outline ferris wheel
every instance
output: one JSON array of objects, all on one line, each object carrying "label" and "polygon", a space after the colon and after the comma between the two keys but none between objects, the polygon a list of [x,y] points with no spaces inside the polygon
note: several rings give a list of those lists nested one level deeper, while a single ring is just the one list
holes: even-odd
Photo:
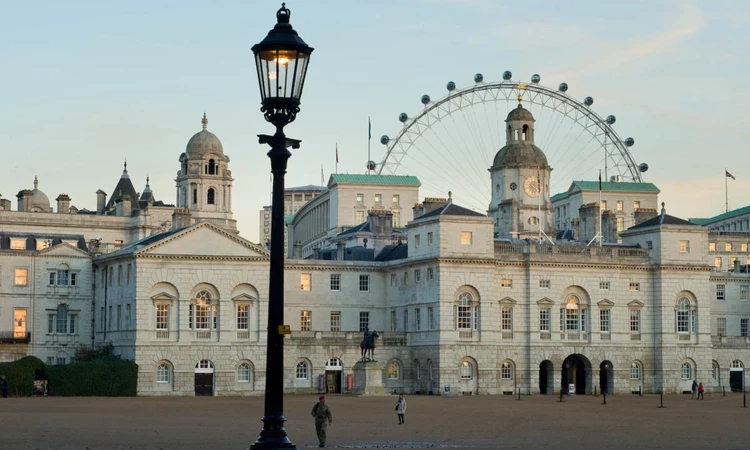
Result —
[{"label": "ferris wheel", "polygon": [[562,83],[555,89],[543,86],[539,75],[534,73],[529,83],[512,80],[512,72],[505,71],[501,82],[485,82],[482,74],[475,74],[473,85],[459,89],[453,81],[446,83],[447,95],[433,102],[428,94],[421,97],[424,108],[412,117],[403,111],[397,118],[404,125],[395,137],[382,136],[379,141],[387,148],[380,165],[369,160],[368,169],[380,175],[393,174],[416,175],[422,183],[421,193],[423,197],[445,197],[450,190],[456,202],[482,212],[487,209],[491,194],[489,168],[497,151],[505,145],[505,117],[519,102],[535,116],[535,142],[544,152],[552,169],[551,194],[565,192],[574,180],[597,180],[600,172],[604,181],[643,182],[642,173],[649,169],[646,163],[636,164],[629,150],[636,143],[632,137],[621,139],[613,127],[616,121],[615,115],[600,116],[592,108],[595,99],[587,97],[581,102],[568,95],[568,83]]}]

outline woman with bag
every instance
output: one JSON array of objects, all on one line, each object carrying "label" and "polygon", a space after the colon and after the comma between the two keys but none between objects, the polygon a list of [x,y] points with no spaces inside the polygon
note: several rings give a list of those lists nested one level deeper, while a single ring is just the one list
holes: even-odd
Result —
[{"label": "woman with bag", "polygon": [[403,394],[399,394],[399,397],[396,404],[395,409],[397,413],[399,422],[397,423],[402,424],[404,423],[404,415],[406,411],[407,406],[405,398],[404,399]]}]

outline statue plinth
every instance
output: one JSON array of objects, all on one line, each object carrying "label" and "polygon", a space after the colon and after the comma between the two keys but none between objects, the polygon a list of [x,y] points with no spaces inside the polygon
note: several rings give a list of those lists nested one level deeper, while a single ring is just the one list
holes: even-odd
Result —
[{"label": "statue plinth", "polygon": [[383,385],[383,367],[376,361],[358,361],[353,368],[353,387],[351,393],[358,396],[382,396],[386,395]]}]

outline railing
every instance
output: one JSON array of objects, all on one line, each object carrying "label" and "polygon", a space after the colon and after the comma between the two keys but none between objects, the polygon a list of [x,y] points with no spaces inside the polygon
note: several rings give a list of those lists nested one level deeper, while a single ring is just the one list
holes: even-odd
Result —
[{"label": "railing", "polygon": [[566,255],[572,255],[591,256],[608,258],[627,257],[648,258],[648,249],[625,247],[606,247],[578,245],[573,245],[519,244],[495,243],[495,252],[498,254],[536,254],[553,255],[557,254]]},{"label": "railing", "polygon": [[470,330],[459,330],[459,339],[463,339],[470,340],[472,339],[473,332]]},{"label": "railing", "polygon": [[196,339],[210,339],[211,337],[211,331],[209,330],[205,330],[207,331],[196,331],[195,334]]},{"label": "railing", "polygon": [[156,333],[156,338],[159,339],[169,339],[170,335],[170,334],[169,330],[157,330]]},{"label": "railing", "polygon": [[4,331],[0,331],[0,343],[12,343],[10,344],[19,343],[29,343],[31,339],[31,332]]},{"label": "railing", "polygon": [[237,331],[237,339],[240,339],[245,340],[249,339],[249,331],[247,330],[241,330]]}]

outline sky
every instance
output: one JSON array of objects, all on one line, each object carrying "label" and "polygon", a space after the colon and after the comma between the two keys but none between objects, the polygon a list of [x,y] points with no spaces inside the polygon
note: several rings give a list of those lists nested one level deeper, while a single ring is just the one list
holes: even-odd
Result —
[{"label": "sky", "polygon": [[[367,159],[367,120],[372,122],[372,160],[383,159],[383,147],[375,141],[381,134],[395,135],[400,129],[399,112],[419,112],[421,95],[443,96],[448,79],[467,86],[475,73],[482,72],[486,81],[501,80],[504,70],[513,70],[515,80],[541,73],[543,85],[570,84],[568,94],[582,100],[587,94],[597,99],[593,108],[603,115],[616,112],[618,133],[637,138],[632,157],[651,166],[643,180],[655,183],[669,213],[682,217],[708,217],[724,212],[726,167],[737,179],[728,181],[730,210],[750,204],[750,116],[750,60],[746,57],[750,34],[750,1],[537,1],[530,3],[484,0],[381,0],[376,2],[288,1],[292,25],[314,50],[297,120],[285,128],[287,135],[303,141],[288,163],[287,186],[320,184],[322,164],[326,178],[335,168],[335,147],[339,152],[339,172],[362,173]],[[15,193],[32,187],[35,174],[52,203],[59,193],[67,193],[76,207],[95,209],[97,189],[111,193],[121,175],[124,158],[137,191],[142,191],[148,174],[156,198],[174,204],[178,159],[190,137],[201,129],[200,119],[206,111],[209,129],[222,141],[234,179],[233,212],[243,237],[258,241],[258,209],[270,203],[269,160],[255,135],[274,132],[259,112],[260,96],[250,48],[271,30],[280,2],[166,0],[110,2],[76,0],[24,2],[0,0],[4,18],[0,33],[0,192],[16,206]]]}]

